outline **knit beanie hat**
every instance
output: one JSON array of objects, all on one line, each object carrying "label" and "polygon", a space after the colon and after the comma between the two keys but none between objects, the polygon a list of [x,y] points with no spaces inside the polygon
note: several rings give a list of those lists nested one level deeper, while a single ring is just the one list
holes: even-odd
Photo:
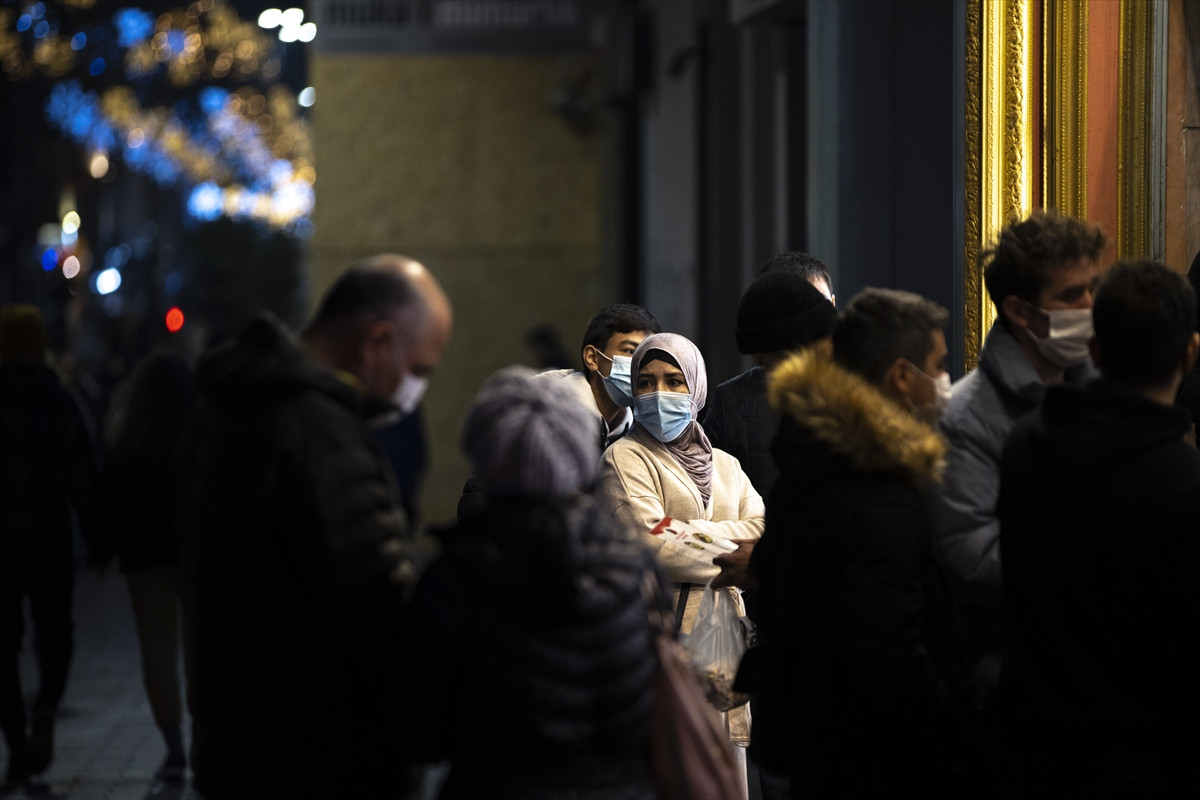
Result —
[{"label": "knit beanie hat", "polygon": [[781,272],[769,272],[754,280],[744,293],[737,314],[736,338],[739,352],[743,354],[766,353],[781,350],[797,349],[829,335],[838,314],[830,301],[804,278],[796,274]]},{"label": "knit beanie hat", "polygon": [[485,495],[494,496],[548,497],[568,494],[589,485],[594,479],[600,455],[598,447],[600,429],[596,411],[588,408],[562,379],[540,377],[529,368],[514,366],[500,371],[486,382],[469,412],[463,434],[463,448],[472,461]]}]

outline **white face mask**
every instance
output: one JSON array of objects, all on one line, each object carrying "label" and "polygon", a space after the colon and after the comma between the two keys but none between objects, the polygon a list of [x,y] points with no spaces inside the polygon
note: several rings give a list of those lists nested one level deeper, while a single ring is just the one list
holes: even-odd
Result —
[{"label": "white face mask", "polygon": [[399,407],[401,414],[405,417],[410,416],[418,407],[428,386],[428,382],[426,378],[416,376],[410,373],[406,373],[392,394],[390,398],[395,405]]},{"label": "white face mask", "polygon": [[951,382],[949,373],[944,373],[936,378],[931,377],[909,361],[908,364],[923,378],[932,384],[935,394],[934,401],[930,404],[919,406],[912,404],[912,414],[919,420],[931,426],[935,425],[947,408],[951,397]]},{"label": "white face mask", "polygon": [[1089,356],[1088,344],[1094,333],[1091,309],[1069,309],[1048,311],[1029,305],[1032,310],[1049,317],[1049,335],[1045,338],[1040,338],[1027,327],[1025,329],[1034,342],[1042,356],[1056,366],[1067,368],[1082,364]]},{"label": "white face mask", "polygon": [[398,363],[403,372],[401,379],[391,394],[389,399],[399,408],[402,418],[407,417],[414,413],[422,400],[427,388],[428,382],[427,378],[417,376],[409,370],[409,362],[403,347],[397,338],[394,344],[400,356]]}]

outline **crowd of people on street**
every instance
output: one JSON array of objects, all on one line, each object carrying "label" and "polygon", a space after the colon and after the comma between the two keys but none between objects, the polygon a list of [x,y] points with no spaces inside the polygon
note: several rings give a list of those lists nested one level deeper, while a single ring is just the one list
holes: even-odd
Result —
[{"label": "crowd of people on street", "polygon": [[[662,733],[697,721],[667,708],[661,638],[695,641],[718,597],[736,657],[727,704],[698,709],[717,731],[739,797],[1186,797],[1200,792],[1200,694],[1191,675],[1200,592],[1189,568],[1200,559],[1200,461],[1193,418],[1200,409],[1200,257],[1188,275],[1144,259],[1103,266],[1107,240],[1095,226],[1049,210],[1007,224],[979,258],[996,317],[971,372],[950,384],[947,309],[915,293],[868,286],[838,307],[829,269],[807,253],[784,252],[761,265],[737,307],[736,347],[754,366],[712,389],[700,348],[635,304],[608,305],[586,324],[577,369],[505,368],[485,381],[467,414],[460,444],[471,464],[453,526],[433,527],[439,554],[428,564],[417,556],[411,477],[380,432],[380,420],[412,420],[453,332],[452,304],[431,270],[404,255],[379,255],[350,266],[324,294],[311,321],[298,332],[267,313],[192,364],[168,352],[151,353],[120,387],[102,431],[94,431],[47,360],[46,324],[34,306],[0,309],[0,720],[5,742],[5,788],[18,787],[52,763],[55,716],[70,673],[74,536],[81,534],[93,564],[116,558],[129,589],[150,705],[166,751],[158,779],[193,782],[207,800],[416,797],[426,765],[445,764],[441,798],[645,800],[688,797],[689,750],[663,763]],[[28,705],[18,667],[28,606],[40,682]],[[696,670],[696,686],[726,679]]]}]

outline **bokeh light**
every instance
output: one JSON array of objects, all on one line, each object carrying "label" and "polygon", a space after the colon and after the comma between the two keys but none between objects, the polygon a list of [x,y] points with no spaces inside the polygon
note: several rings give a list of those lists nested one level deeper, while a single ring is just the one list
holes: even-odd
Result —
[{"label": "bokeh light", "polygon": [[98,294],[107,295],[115,291],[120,287],[122,280],[120,272],[113,268],[108,268],[96,274],[95,281],[95,289]]},{"label": "bokeh light", "polygon": [[92,155],[89,165],[89,171],[92,177],[96,179],[100,179],[108,173],[109,167],[109,161],[107,155],[102,152],[97,152]]},{"label": "bokeh light", "polygon": [[113,20],[118,32],[118,45],[123,48],[130,48],[144,41],[154,32],[155,24],[155,17],[149,13],[133,8],[124,8],[115,13]]},{"label": "bokeh light", "polygon": [[116,269],[128,262],[131,255],[131,249],[128,244],[122,243],[108,250],[105,255],[104,262],[106,267]]},{"label": "bokeh light", "polygon": [[63,262],[62,270],[64,277],[71,279],[75,277],[79,274],[81,266],[80,261],[76,256],[73,255],[66,258]]},{"label": "bokeh light", "polygon": [[215,183],[206,182],[197,186],[189,196],[187,207],[190,214],[200,220],[209,221],[217,219],[222,214],[223,204],[223,194],[221,190]]},{"label": "bokeh light", "polygon": [[47,249],[42,254],[40,261],[43,270],[48,272],[54,270],[58,263],[58,255],[56,250],[52,249]]},{"label": "bokeh light", "polygon": [[315,102],[315,88],[310,86],[301,90],[297,97],[298,104],[303,107],[312,107]]},{"label": "bokeh light", "polygon": [[81,224],[80,216],[77,212],[72,210],[66,213],[62,220],[62,230],[64,234],[70,235],[78,232]]},{"label": "bokeh light", "polygon": [[168,332],[175,333],[182,329],[185,320],[183,312],[177,307],[172,307],[167,313],[165,319],[165,324]]}]

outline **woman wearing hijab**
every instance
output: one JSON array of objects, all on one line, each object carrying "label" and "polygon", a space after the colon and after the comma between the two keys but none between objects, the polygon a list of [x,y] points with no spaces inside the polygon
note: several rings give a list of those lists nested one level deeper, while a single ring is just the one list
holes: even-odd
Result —
[{"label": "woman wearing hijab", "polygon": [[[759,539],[764,525],[764,503],[735,458],[711,445],[696,417],[707,399],[707,377],[703,358],[691,340],[677,334],[661,333],[648,336],[632,354],[634,424],[628,434],[605,451],[597,480],[596,497],[622,528],[641,532],[670,582],[682,634],[690,632],[697,614],[703,587],[719,573],[711,552],[679,546],[652,532],[665,516],[683,522],[719,540]],[[740,746],[737,752],[744,765],[744,749],[749,739],[749,718],[745,706],[729,712],[727,720],[732,743]],[[738,589],[726,588],[732,599],[741,608]]]}]

